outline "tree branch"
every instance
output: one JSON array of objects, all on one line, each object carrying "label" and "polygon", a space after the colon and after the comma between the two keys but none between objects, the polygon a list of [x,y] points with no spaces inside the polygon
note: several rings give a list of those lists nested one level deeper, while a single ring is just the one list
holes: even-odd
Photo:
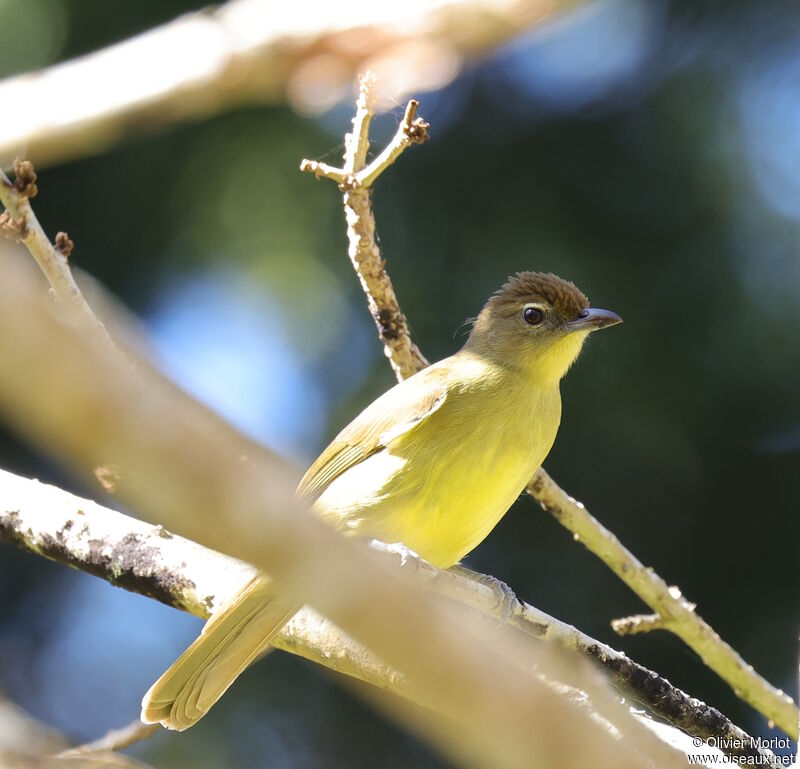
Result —
[{"label": "tree branch", "polygon": [[399,380],[427,366],[428,362],[411,339],[407,321],[399,306],[390,278],[384,268],[375,236],[375,223],[370,200],[371,187],[383,171],[411,144],[423,141],[427,138],[427,123],[416,117],[418,103],[412,99],[407,106],[404,118],[388,148],[366,167],[366,149],[369,145],[368,132],[374,104],[375,74],[367,73],[361,77],[353,132],[346,136],[344,166],[339,170],[327,166],[321,171],[320,165],[307,160],[301,162],[300,169],[335,180],[341,179],[345,217],[347,224],[348,253],[363,288],[386,355]]},{"label": "tree branch", "polygon": [[[53,487],[0,470],[0,540],[104,579],[114,585],[146,596],[206,619],[255,574],[255,568],[166,531],[163,527],[150,525]],[[484,576],[465,571],[442,571],[408,553],[402,555],[403,567],[421,580],[426,589],[480,612],[497,624],[506,623],[538,639],[554,642],[597,663],[620,691],[680,730],[704,740],[713,738],[721,745],[742,745],[730,754],[755,757],[770,766],[775,757],[759,748],[754,740],[716,710],[685,694],[660,676],[599,641],[512,596],[509,606],[503,606]],[[272,641],[274,646],[317,663],[329,669],[425,705],[403,675],[388,666],[322,616],[307,607]],[[91,749],[119,749],[126,746],[116,733],[71,753],[79,756]]]},{"label": "tree branch", "polygon": [[[618,769],[646,766],[650,754],[664,766],[677,766],[676,757],[653,742],[653,736],[616,702],[610,704],[601,682],[571,654],[569,664],[552,644],[533,644],[517,631],[493,630],[459,604],[419,590],[416,582],[356,541],[345,538],[315,518],[294,494],[298,472],[260,445],[243,438],[217,416],[179,390],[141,360],[133,366],[64,323],[42,297],[39,283],[24,259],[5,259],[0,295],[0,409],[15,428],[48,451],[57,452],[85,471],[105,462],[124,469],[115,493],[120,503],[208,547],[246,560],[271,577],[280,600],[311,604],[393,669],[402,671],[418,696],[438,715],[401,705],[401,698],[376,703],[457,763],[501,769],[530,769],[532,758]],[[615,735],[553,689],[547,680],[559,680],[595,694],[599,716],[608,711]]]},{"label": "tree branch", "polygon": [[63,735],[50,727],[44,725],[4,698],[0,696],[0,766],[4,769],[86,769],[152,769],[148,765],[114,752],[116,748],[109,742],[98,744],[91,755],[69,747],[69,742]]},{"label": "tree branch", "polygon": [[619,635],[632,635],[648,632],[659,629],[667,629],[665,622],[662,616],[658,614],[639,614],[612,620],[611,625],[613,630]]},{"label": "tree branch", "polygon": [[684,598],[678,587],[668,585],[652,568],[646,567],[607,529],[589,513],[585,506],[566,493],[544,470],[539,469],[526,490],[560,523],[575,535],[575,539],[596,555],[654,611],[656,615],[612,621],[612,626],[617,632],[628,633],[659,628],[668,630],[680,638],[701,657],[705,664],[731,686],[738,697],[747,702],[795,740],[798,735],[798,710],[792,699],[781,690],[775,688],[762,677],[695,612],[695,605]]},{"label": "tree branch", "polygon": [[[732,687],[736,695],[751,705],[795,739],[798,735],[798,709],[790,697],[770,684],[739,656],[694,610],[695,606],[683,598],[678,588],[668,586],[652,569],[644,567],[619,541],[615,536],[590,515],[584,506],[562,490],[543,468],[539,468],[525,490],[529,493],[585,546],[596,555],[652,609],[659,615],[658,625],[676,634],[702,658],[704,662]],[[399,380],[406,379],[429,364],[412,340],[406,319],[401,311],[377,243],[368,187],[354,185],[344,169],[351,167],[358,178],[358,168],[353,165],[362,156],[353,157],[354,147],[367,144],[374,77],[366,76],[360,79],[360,92],[354,126],[361,132],[357,144],[346,142],[345,167],[337,172],[346,176],[342,184],[350,257],[358,275],[387,356]],[[387,163],[366,176],[372,184]],[[381,153],[379,157],[396,158],[401,150]],[[406,112],[406,120],[417,111],[411,102]],[[305,160],[300,169],[314,171]],[[398,135],[407,129],[402,123]]]},{"label": "tree branch", "polygon": [[[469,694],[480,678],[495,693],[499,683],[487,670],[507,668],[509,687],[501,705],[508,706],[507,696],[533,702],[553,715],[553,723],[535,738],[539,745],[555,739],[554,727],[564,728],[578,716],[548,694],[549,685],[533,676],[520,690],[519,670],[530,674],[544,663],[540,656],[522,663],[531,652],[509,636],[493,638],[482,657],[455,665],[456,647],[469,658],[476,652],[466,639],[480,637],[459,619],[450,631],[444,614],[424,604],[402,605],[404,592],[384,594],[384,606],[399,601],[399,615],[405,617],[404,631],[398,634],[389,616],[380,619],[381,609],[353,614],[350,607],[369,603],[391,584],[375,571],[367,582],[358,568],[372,569],[355,551],[335,565],[338,538],[321,543],[332,534],[317,521],[303,534],[308,514],[293,497],[292,471],[258,446],[243,441],[232,430],[167,383],[141,361],[132,366],[103,333],[97,346],[97,333],[83,335],[62,325],[50,311],[38,304],[37,292],[26,273],[10,260],[6,283],[0,287],[19,307],[0,302],[0,319],[8,324],[15,310],[27,319],[16,338],[0,336],[6,368],[0,372],[0,399],[15,423],[47,443],[65,446],[84,466],[112,468],[104,474],[106,488],[151,510],[152,517],[175,522],[216,542],[230,543],[258,564],[263,564],[261,548],[272,554],[270,571],[297,601],[314,584],[323,611],[361,628],[376,649],[389,649],[389,660],[406,660],[399,667],[413,672],[413,677],[399,680],[426,706],[441,710],[451,721],[419,720],[415,711],[391,707],[392,713],[450,754],[465,760],[476,749],[489,759],[498,730],[507,732],[510,743],[504,765],[526,766],[532,733],[513,724],[524,715],[501,716],[500,701],[489,709],[492,696],[482,683]],[[625,734],[629,746],[608,752],[627,765],[638,766],[641,751],[674,766],[676,755],[596,683],[585,682],[584,687],[594,691],[594,710],[608,731]],[[126,533],[118,549],[89,538],[88,554],[96,566],[108,561],[116,579],[122,576],[126,555],[135,538]],[[272,530],[282,545],[249,530],[247,523],[265,503],[275,517]],[[425,613],[444,633],[438,645],[422,653],[411,644],[411,638],[437,636],[433,627],[413,627]],[[345,656],[353,648],[386,675],[387,666],[362,646],[342,644],[339,638],[323,654]],[[38,547],[43,554],[59,548],[75,524],[67,521],[55,537],[44,536]],[[64,760],[101,761],[108,757],[102,751],[88,750]],[[289,509],[298,508],[288,520],[269,494],[277,492]],[[60,386],[57,400],[41,390],[56,376]],[[31,195],[32,181],[21,172],[18,184]],[[347,586],[335,591],[327,575],[333,573]],[[575,671],[562,671],[557,680],[575,679]],[[226,512],[228,527],[220,527],[220,512]],[[22,372],[19,378],[3,376],[12,370]],[[168,464],[177,466],[177,472],[163,472]],[[469,738],[454,738],[466,728]],[[465,681],[463,670],[475,671]],[[490,648],[494,663],[484,656]],[[262,514],[258,527],[267,528]],[[582,743],[578,755],[590,749]],[[339,596],[348,595],[346,606]]]},{"label": "tree branch", "polygon": [[388,96],[397,101],[415,90],[441,88],[455,78],[469,58],[482,55],[561,10],[580,4],[574,0],[473,0],[467,3],[439,0],[413,4],[341,3],[316,4],[312,14],[302,5],[282,4],[279,14],[269,0],[232,0],[216,9],[187,14],[169,23],[112,46],[42,70],[13,77],[0,83],[0,103],[14,107],[5,110],[0,128],[0,159],[25,154],[41,165],[104,152],[127,135],[212,116],[245,104],[280,103],[288,100],[300,112],[322,112],[349,95],[355,73],[369,68],[384,74]]},{"label": "tree branch", "polygon": [[0,199],[7,210],[0,216],[0,233],[25,245],[36,261],[50,284],[54,295],[73,319],[108,345],[112,344],[105,327],[92,311],[74,280],[69,266],[68,259],[73,249],[73,243],[64,231],[57,234],[55,244],[51,243],[40,224],[30,204],[30,199],[37,194],[36,175],[32,164],[28,161],[16,160],[14,164],[15,178],[13,183],[0,168]]},{"label": "tree branch", "polygon": [[148,739],[161,729],[159,724],[143,724],[138,718],[126,726],[118,729],[112,729],[99,739],[63,751],[57,754],[57,758],[76,759],[100,755],[101,756],[121,750]]}]

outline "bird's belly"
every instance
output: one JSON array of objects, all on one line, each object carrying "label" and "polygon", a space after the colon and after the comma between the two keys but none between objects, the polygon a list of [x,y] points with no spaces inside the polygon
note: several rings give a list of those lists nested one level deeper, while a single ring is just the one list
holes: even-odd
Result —
[{"label": "bird's belly", "polygon": [[458,458],[440,477],[435,486],[417,494],[410,493],[393,496],[397,504],[391,504],[379,518],[380,531],[371,535],[385,540],[401,542],[427,560],[440,567],[448,567],[458,562],[484,540],[517,498],[533,472],[531,460],[495,462],[489,459],[459,463]]},{"label": "bird's belly", "polygon": [[513,503],[548,452],[555,434],[557,423],[549,430],[520,430],[511,436],[507,430],[501,435],[473,434],[472,440],[451,445],[441,439],[403,442],[375,454],[335,479],[313,506],[325,520],[352,534],[403,544],[437,566],[448,567],[456,563],[479,544],[490,532]]}]

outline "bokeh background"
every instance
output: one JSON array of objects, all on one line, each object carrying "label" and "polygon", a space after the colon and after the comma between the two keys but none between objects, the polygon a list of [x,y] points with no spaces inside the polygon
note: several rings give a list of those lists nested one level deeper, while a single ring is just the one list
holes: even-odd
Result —
[{"label": "bokeh background", "polygon": [[[575,281],[596,304],[620,312],[626,324],[595,337],[563,384],[564,419],[546,468],[645,561],[697,603],[701,614],[772,683],[797,696],[800,447],[800,6],[792,2],[722,3],[604,0],[534,30],[472,65],[444,90],[419,94],[433,139],[407,153],[378,183],[374,199],[381,245],[416,340],[431,360],[454,352],[465,338],[462,324],[515,269],[550,270]],[[153,135],[146,130],[103,155],[42,170],[36,210],[49,233],[66,228],[77,245],[72,262],[101,281],[141,318],[165,372],[243,429],[300,464],[307,464],[341,426],[393,382],[348,260],[340,201],[334,186],[297,172],[302,156],[336,162],[352,108],[348,101],[312,119],[282,107],[246,109]],[[141,694],[201,628],[200,620],[0,544],[0,690],[35,716],[81,742],[135,718]],[[134,752],[159,767],[434,767],[444,765],[433,753],[377,716],[330,676],[301,660],[277,652],[248,672],[200,724],[182,736],[160,734]],[[609,619],[644,609],[626,587],[528,498],[521,500],[466,562],[507,582],[525,599],[633,656],[691,694],[716,706],[753,734],[775,734],[677,640],[663,633],[618,640],[609,628]],[[0,76],[9,75],[89,52],[203,5],[189,0],[88,3],[81,0],[1,0]],[[53,462],[0,432],[0,466],[89,494]],[[375,124],[375,144],[391,136],[402,112],[400,103]]]}]

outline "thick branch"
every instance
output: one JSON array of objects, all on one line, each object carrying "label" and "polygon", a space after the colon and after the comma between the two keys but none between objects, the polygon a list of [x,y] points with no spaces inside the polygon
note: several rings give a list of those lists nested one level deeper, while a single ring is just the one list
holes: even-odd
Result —
[{"label": "thick branch", "polygon": [[[0,470],[0,539],[21,548],[104,579],[114,585],[152,598],[205,619],[218,609],[255,575],[256,570],[248,564],[204,547],[167,531],[162,527],[148,524],[50,486]],[[401,677],[314,611],[306,608],[281,632],[274,645],[341,672],[384,687],[410,699],[413,692]]]},{"label": "thick branch", "polygon": [[[461,605],[419,590],[415,581],[358,542],[346,539],[315,518],[294,495],[297,472],[265,449],[247,440],[140,360],[133,366],[62,322],[41,295],[40,287],[25,260],[7,259],[0,288],[0,407],[11,424],[38,444],[86,469],[105,463],[125,469],[115,491],[120,503],[201,543],[243,559],[271,576],[280,599],[312,605],[393,668],[403,671],[419,698],[444,717],[431,718],[393,698],[392,715],[458,763],[502,769],[530,769],[532,756],[547,766],[558,757],[566,764],[621,768],[646,766],[650,754],[664,766],[678,765],[672,752],[666,755],[646,729],[604,694],[603,684],[571,655],[568,663],[553,645],[536,643],[506,628],[489,629]],[[558,680],[589,692],[602,718],[609,710],[615,737],[575,705],[555,692],[546,681]]]},{"label": "thick branch", "polygon": [[[0,470],[0,540],[94,575],[122,588],[150,597],[206,619],[252,577],[255,571],[251,566],[153,526],[53,487]],[[402,558],[405,568],[416,575],[427,589],[476,610],[498,624],[507,623],[537,638],[554,642],[595,662],[624,694],[647,708],[652,713],[693,736],[750,747],[736,750],[736,756],[758,756],[769,762],[772,756],[759,750],[752,739],[718,712],[672,686],[669,682],[606,645],[512,596],[506,605],[486,578],[463,569],[444,572],[406,552]],[[274,646],[423,705],[403,675],[389,667],[329,621],[307,607],[275,638]],[[85,749],[125,747],[115,735]]]},{"label": "thick branch", "polygon": [[[135,366],[121,356],[105,334],[99,346],[95,334],[75,334],[39,303],[37,290],[21,266],[9,261],[4,289],[18,306],[0,302],[0,318],[9,327],[15,311],[26,319],[16,338],[0,336],[8,371],[25,372],[19,379],[0,375],[0,392],[13,422],[52,446],[54,441],[88,467],[124,468],[123,472],[104,473],[108,488],[150,511],[151,518],[175,522],[202,537],[231,546],[278,578],[277,592],[284,591],[300,604],[309,591],[326,614],[355,627],[398,668],[414,672],[404,683],[419,701],[449,717],[449,721],[419,721],[414,710],[392,708],[393,713],[451,755],[472,764],[476,749],[488,763],[498,731],[507,735],[507,754],[501,764],[513,767],[526,765],[532,746],[555,739],[554,725],[563,728],[580,716],[569,703],[553,700],[549,685],[531,673],[541,665],[556,670],[509,635],[484,639],[482,655],[476,656],[484,630],[450,614],[450,610],[420,602],[404,603],[414,595],[386,577],[348,545],[349,555],[336,551],[345,546],[293,499],[293,472],[265,451],[240,439],[231,429],[161,379],[141,361]],[[613,716],[614,734],[625,734],[629,745],[608,753],[630,767],[641,765],[642,752],[673,766],[676,756],[595,683],[579,684],[585,674],[564,670],[556,678],[593,691],[596,711]],[[131,537],[126,533],[121,550],[106,552],[96,540],[88,540],[90,558],[101,564],[106,557],[119,578]],[[532,741],[522,702],[531,702],[531,713],[545,708],[555,721]],[[31,195],[34,180],[21,173],[14,187]],[[503,675],[507,675],[506,695],[490,706]],[[8,217],[5,223],[24,234],[28,222]],[[338,641],[328,653],[346,659],[347,645]],[[44,552],[62,544],[45,536],[39,548]],[[434,644],[421,652],[412,640],[424,636]],[[76,522],[67,523],[58,531],[62,540],[68,537]],[[60,381],[57,399],[46,386],[56,377]],[[369,660],[386,674],[386,665],[364,651]],[[399,634],[393,621],[395,610],[404,620]],[[286,509],[279,508],[271,495],[278,495]],[[81,761],[100,754],[81,752]],[[514,715],[502,714],[500,708],[509,706]],[[585,754],[589,746],[581,744],[576,753]],[[258,514],[258,532],[250,526]],[[605,735],[594,732],[599,746]],[[273,540],[259,529],[272,530]],[[272,518],[262,516],[265,506]],[[437,627],[443,633],[436,643]]]},{"label": "thick branch", "polygon": [[[611,568],[660,618],[660,625],[676,634],[702,657],[705,663],[733,688],[735,693],[796,739],[798,734],[798,709],[789,696],[773,687],[757,673],[694,612],[694,605],[684,599],[677,588],[668,586],[652,569],[646,568],[578,502],[557,485],[543,468],[539,468],[525,489],[580,541]],[[344,183],[342,187],[348,231],[349,253],[365,293],[370,311],[376,321],[386,354],[398,378],[402,380],[426,367],[427,361],[411,339],[408,324],[400,308],[378,246],[368,190]],[[368,141],[369,110],[374,79],[366,76],[361,79],[361,87],[354,126],[362,128],[359,147]],[[347,142],[345,169],[351,161],[352,142]]]},{"label": "thick branch", "polygon": [[0,83],[0,103],[7,105],[0,128],[0,159],[25,153],[39,164],[61,162],[75,157],[103,152],[129,134],[208,117],[245,104],[289,101],[302,112],[323,111],[348,94],[355,73],[370,68],[388,76],[385,96],[397,101],[423,84],[429,90],[444,86],[458,74],[468,57],[480,56],[560,10],[578,4],[573,0],[478,0],[466,3],[441,0],[410,4],[362,3],[316,3],[312,14],[303,3],[275,5],[267,0],[232,0],[217,9],[185,15],[165,25],[91,54],[36,72],[14,77]]}]

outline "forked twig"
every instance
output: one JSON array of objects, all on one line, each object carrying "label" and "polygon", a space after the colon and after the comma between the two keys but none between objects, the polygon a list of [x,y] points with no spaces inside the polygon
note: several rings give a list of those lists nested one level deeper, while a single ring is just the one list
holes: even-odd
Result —
[{"label": "forked twig", "polygon": [[113,345],[104,326],[89,306],[74,279],[68,261],[74,245],[65,232],[58,232],[54,243],[50,242],[31,207],[29,200],[37,195],[36,173],[30,161],[16,160],[14,165],[15,177],[13,183],[0,169],[0,198],[6,210],[0,216],[0,233],[25,245],[34,258],[49,282],[54,295],[73,320],[82,324],[92,333],[102,339],[105,344]]},{"label": "forked twig", "polygon": [[345,158],[343,168],[337,169],[307,160],[302,161],[300,169],[337,181],[342,189],[348,241],[348,254],[366,295],[370,312],[376,324],[386,354],[399,380],[429,365],[427,361],[411,338],[407,321],[399,306],[393,286],[383,264],[375,236],[375,223],[370,200],[370,189],[381,173],[392,164],[407,147],[426,140],[429,125],[415,115],[419,103],[413,100],[408,103],[403,120],[388,147],[369,164],[365,166],[369,140],[369,127],[374,107],[373,103],[374,75],[367,73],[361,77],[355,117],[353,121],[353,132],[347,135],[345,143]]}]

